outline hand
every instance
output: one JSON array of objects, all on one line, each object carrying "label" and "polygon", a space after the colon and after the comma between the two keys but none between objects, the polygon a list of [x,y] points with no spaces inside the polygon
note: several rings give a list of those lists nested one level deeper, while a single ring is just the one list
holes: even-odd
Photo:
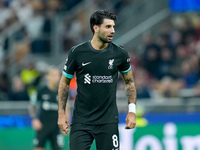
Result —
[{"label": "hand", "polygon": [[40,130],[42,128],[42,124],[39,119],[33,119],[32,122],[32,126],[34,130]]},{"label": "hand", "polygon": [[129,112],[126,118],[126,125],[125,129],[132,129],[136,127],[136,124],[135,113],[131,112]]},{"label": "hand", "polygon": [[59,128],[67,134],[69,133],[69,121],[64,111],[63,111],[59,113],[58,118],[58,124]]}]

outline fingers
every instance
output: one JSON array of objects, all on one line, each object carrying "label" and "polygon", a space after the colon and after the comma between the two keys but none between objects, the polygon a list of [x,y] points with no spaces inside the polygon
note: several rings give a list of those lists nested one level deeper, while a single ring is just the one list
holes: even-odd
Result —
[{"label": "fingers", "polygon": [[69,133],[69,129],[65,129],[64,131],[67,135]]},{"label": "fingers", "polygon": [[135,113],[129,112],[126,118],[126,124],[125,129],[132,129],[136,127],[136,122]]},{"label": "fingers", "polygon": [[70,133],[69,132],[69,128],[67,127],[61,127],[61,130],[66,134]]},{"label": "fingers", "polygon": [[68,118],[65,116],[65,114],[60,113],[59,115],[57,125],[58,123],[59,128],[67,134],[69,133],[69,127],[70,127]]},{"label": "fingers", "polygon": [[132,123],[127,125],[126,124],[125,129],[131,129],[135,128],[136,124],[134,123]]},{"label": "fingers", "polygon": [[136,127],[136,122],[134,121],[129,121],[128,119],[126,120],[127,126],[126,124],[125,129],[132,129]]},{"label": "fingers", "polygon": [[69,133],[69,124],[70,123],[66,122],[62,124],[60,124],[58,123],[59,128],[67,134]]},{"label": "fingers", "polygon": [[62,128],[62,129],[67,135],[69,132],[69,125],[66,123],[65,123]]}]

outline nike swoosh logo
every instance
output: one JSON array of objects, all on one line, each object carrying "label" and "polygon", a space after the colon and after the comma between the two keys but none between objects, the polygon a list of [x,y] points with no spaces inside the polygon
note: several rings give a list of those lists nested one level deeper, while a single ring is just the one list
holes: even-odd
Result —
[{"label": "nike swoosh logo", "polygon": [[86,63],[82,63],[82,66],[85,66],[91,63],[92,62],[88,62]]}]

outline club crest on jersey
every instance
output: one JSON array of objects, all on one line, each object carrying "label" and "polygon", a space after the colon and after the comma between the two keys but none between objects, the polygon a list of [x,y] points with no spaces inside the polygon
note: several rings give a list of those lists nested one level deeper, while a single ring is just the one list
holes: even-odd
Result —
[{"label": "club crest on jersey", "polygon": [[113,69],[113,67],[114,59],[110,59],[109,62],[108,70],[109,69]]}]

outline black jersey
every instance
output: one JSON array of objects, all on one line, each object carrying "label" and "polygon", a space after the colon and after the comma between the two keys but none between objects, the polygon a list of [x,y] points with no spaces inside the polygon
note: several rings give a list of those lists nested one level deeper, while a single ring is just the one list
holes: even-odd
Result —
[{"label": "black jersey", "polygon": [[51,90],[46,86],[41,88],[37,91],[37,95],[36,98],[34,103],[34,101],[34,99],[32,99],[32,104],[33,102],[34,104],[37,100],[39,102],[40,106],[39,116],[40,120],[44,126],[49,127],[55,127],[57,126],[58,112],[58,92],[56,89],[55,91]]},{"label": "black jersey", "polygon": [[118,71],[125,73],[131,69],[130,64],[130,59],[127,52],[123,48],[112,43],[109,43],[105,49],[101,50],[96,50],[92,47],[90,42],[86,42],[73,47],[70,51],[63,70],[63,75],[68,78],[73,78],[76,72],[77,88],[77,94],[74,106],[74,110],[73,114],[72,123],[76,123],[76,122],[88,124],[92,124],[119,123],[118,112],[116,102],[116,95],[118,75]]}]

